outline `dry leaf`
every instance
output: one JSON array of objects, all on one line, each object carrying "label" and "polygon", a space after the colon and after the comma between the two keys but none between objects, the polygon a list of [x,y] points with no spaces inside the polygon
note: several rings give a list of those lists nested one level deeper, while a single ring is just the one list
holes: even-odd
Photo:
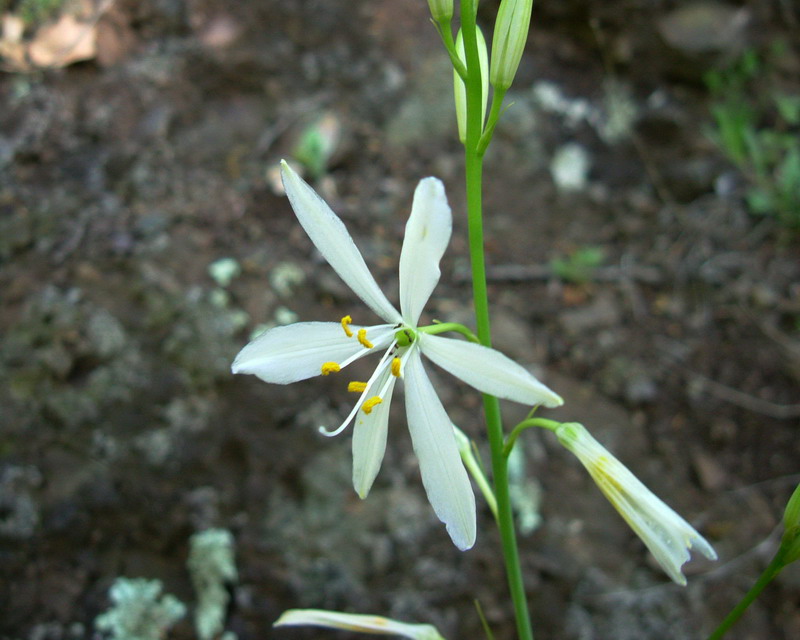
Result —
[{"label": "dry leaf", "polygon": [[28,71],[38,68],[48,68],[61,67],[77,62],[94,58],[97,54],[97,19],[113,5],[114,0],[106,0],[96,3],[92,0],[81,0],[70,6],[73,13],[60,16],[56,21],[38,28],[29,39],[24,39],[26,25],[22,17],[9,13],[3,14],[0,23],[0,56],[6,63],[5,68],[14,71]]},{"label": "dry leaf", "polygon": [[22,41],[22,37],[24,30],[24,23],[20,17],[7,13],[2,16],[2,33],[0,36],[0,56],[11,62],[15,66],[25,65],[25,46]]},{"label": "dry leaf", "polygon": [[70,15],[63,15],[56,23],[42,27],[37,31],[34,39],[28,47],[28,54],[31,61],[36,67],[62,67],[78,61],[92,59],[96,53],[96,35],[94,23],[79,22],[76,18]]}]

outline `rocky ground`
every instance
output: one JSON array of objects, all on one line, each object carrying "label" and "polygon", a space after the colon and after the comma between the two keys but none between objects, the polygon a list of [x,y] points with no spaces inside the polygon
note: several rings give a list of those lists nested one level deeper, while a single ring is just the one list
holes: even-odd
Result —
[{"label": "rocky ground", "polygon": [[[273,632],[269,626],[285,608],[301,606],[376,613],[437,625],[448,639],[483,637],[473,603],[477,598],[498,640],[515,637],[497,541],[487,509],[481,510],[478,544],[467,554],[454,549],[426,502],[398,402],[385,463],[369,499],[361,502],[350,488],[350,438],[322,439],[315,426],[336,423],[351,405],[337,380],[323,379],[278,388],[230,374],[230,362],[256,326],[306,320],[373,319],[313,250],[276,187],[276,162],[292,155],[309,124],[322,120],[333,152],[317,187],[346,221],[380,282],[396,300],[399,246],[415,183],[427,174],[444,180],[457,220],[429,317],[471,323],[462,164],[451,103],[451,74],[423,2],[118,0],[96,21],[97,47],[83,61],[53,60],[51,69],[21,69],[10,57],[0,81],[0,578],[0,637],[18,640],[66,640],[93,636],[93,618],[109,607],[108,589],[117,576],[148,577],[191,606],[194,596],[186,564],[191,534],[216,526],[233,532],[239,579],[232,586],[225,628],[243,638],[318,638],[321,632]],[[781,512],[799,477],[800,277],[796,233],[770,217],[753,217],[743,202],[744,180],[710,140],[709,95],[701,77],[750,47],[789,42],[780,62],[786,91],[798,93],[798,15],[789,3],[758,0],[714,6],[714,29],[676,12],[673,2],[537,2],[528,49],[487,162],[485,208],[496,346],[532,368],[568,401],[553,417],[581,422],[713,543],[721,561],[688,565],[689,587],[671,585],[576,462],[546,433],[525,433],[515,484],[522,527],[521,550],[537,637],[573,639],[703,638],[740,597],[776,550]],[[769,588],[730,637],[755,640],[800,638],[800,572],[793,566]],[[437,371],[437,384],[454,421],[481,443],[480,398]],[[172,628],[168,638],[195,638],[189,616]],[[479,20],[491,25],[498,2],[484,1]],[[507,423],[521,417],[519,407],[507,407]],[[588,251],[600,266],[580,267]]]}]

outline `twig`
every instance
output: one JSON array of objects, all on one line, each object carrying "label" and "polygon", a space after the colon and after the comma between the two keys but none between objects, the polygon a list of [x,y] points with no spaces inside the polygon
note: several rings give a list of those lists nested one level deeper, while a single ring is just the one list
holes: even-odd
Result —
[{"label": "twig", "polygon": [[787,419],[800,417],[800,404],[783,405],[760,399],[737,389],[722,384],[696,372],[688,371],[689,375],[702,384],[705,389],[720,399],[753,412],[779,419]]},{"label": "twig", "polygon": [[[592,281],[610,282],[629,281],[633,280],[650,284],[660,284],[665,280],[659,268],[637,265],[631,265],[622,267],[616,266],[599,267],[592,269],[588,279]],[[524,282],[540,280],[548,280],[557,276],[550,264],[519,265],[512,264],[508,265],[487,266],[487,279],[491,282]],[[467,270],[458,270],[454,275],[455,282],[463,284],[469,282],[471,277]]]},{"label": "twig", "polygon": [[720,399],[747,410],[778,419],[787,419],[800,417],[800,404],[779,404],[758,398],[749,394],[718,382],[689,368],[683,364],[684,357],[678,356],[664,344],[660,344],[657,348],[685,372],[689,376],[702,385],[703,389]]}]

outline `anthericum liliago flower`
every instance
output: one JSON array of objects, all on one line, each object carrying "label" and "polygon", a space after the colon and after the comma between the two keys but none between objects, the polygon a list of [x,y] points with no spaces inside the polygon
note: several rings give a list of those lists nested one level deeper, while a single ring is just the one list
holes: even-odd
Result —
[{"label": "anthericum liliago flower", "polygon": [[404,379],[407,419],[424,486],[431,505],[459,549],[471,548],[476,536],[475,499],[457,447],[449,419],[427,375],[420,357],[422,353],[436,364],[482,392],[528,405],[559,406],[564,401],[520,366],[496,350],[461,340],[432,335],[417,324],[423,309],[440,277],[439,263],[451,236],[452,219],[442,183],[436,178],[423,178],[416,189],[399,262],[400,312],[384,297],[343,223],[309,185],[283,161],[281,168],[284,187],[298,220],[320,253],[363,302],[386,322],[371,326],[356,326],[349,315],[336,322],[304,322],[270,329],[249,343],[237,356],[232,367],[233,373],[250,373],[270,383],[287,384],[315,376],[334,374],[361,357],[374,353],[382,353],[374,373],[364,382],[350,382],[348,388],[360,395],[352,410],[339,427],[333,430],[321,429],[328,436],[338,435],[353,421],[353,481],[356,492],[363,498],[368,494],[384,457],[391,397],[398,378]]},{"label": "anthericum liliago flower", "polygon": [[671,579],[684,587],[687,582],[680,567],[690,559],[690,550],[695,546],[707,559],[716,560],[717,554],[708,542],[680,516],[656,496],[617,459],[597,441],[591,435],[580,423],[564,423],[555,430],[556,435],[563,446],[573,453],[584,466],[600,489],[632,529],[642,540]]}]

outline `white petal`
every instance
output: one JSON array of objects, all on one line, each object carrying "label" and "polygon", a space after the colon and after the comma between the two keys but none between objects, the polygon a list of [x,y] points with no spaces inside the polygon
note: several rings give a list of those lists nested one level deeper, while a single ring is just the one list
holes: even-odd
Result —
[{"label": "white petal", "polygon": [[367,496],[381,465],[385,453],[390,409],[392,396],[396,379],[391,374],[391,368],[386,368],[382,375],[376,380],[372,389],[380,392],[388,382],[388,386],[382,396],[382,402],[374,407],[368,415],[360,411],[355,420],[352,445],[353,459],[353,482],[355,490],[362,499]]},{"label": "white petal", "polygon": [[403,319],[412,327],[416,326],[422,311],[438,281],[440,276],[439,262],[449,242],[452,230],[452,218],[442,182],[435,178],[429,177],[420,181],[415,192],[411,214],[406,226],[399,267],[400,302]]},{"label": "white petal", "polygon": [[436,364],[480,391],[497,397],[514,401],[530,406],[541,404],[547,407],[556,407],[563,404],[563,399],[539,381],[523,367],[498,351],[484,346],[469,342],[422,333],[416,333],[424,354]]},{"label": "white petal", "polygon": [[470,549],[476,540],[476,514],[475,499],[467,474],[460,457],[450,421],[423,367],[418,349],[414,349],[407,359],[404,374],[407,417],[414,450],[419,461],[422,479],[429,501],[440,520],[445,523],[447,530],[456,546],[462,550]]},{"label": "white petal", "polygon": [[282,161],[281,170],[284,187],[299,222],[322,255],[349,287],[379,316],[388,322],[397,323],[401,320],[400,315],[387,299],[372,276],[344,224],[317,193],[293,171],[286,162]]},{"label": "white petal", "polygon": [[[309,378],[321,374],[321,365],[326,362],[342,363],[348,359],[352,360],[358,354],[365,355],[387,346],[393,339],[394,329],[387,325],[367,328],[367,334],[374,347],[367,350],[360,344],[355,336],[347,338],[340,323],[309,322],[277,327],[266,331],[243,348],[236,357],[231,372],[253,374],[270,383],[286,384]],[[356,333],[361,327],[351,325],[351,330]]]},{"label": "white petal", "polygon": [[351,614],[332,611],[307,609],[303,610],[286,610],[274,624],[274,626],[295,626],[308,625],[382,635],[396,635],[413,640],[444,640],[434,626],[425,624],[409,624],[379,616],[359,614]]}]

